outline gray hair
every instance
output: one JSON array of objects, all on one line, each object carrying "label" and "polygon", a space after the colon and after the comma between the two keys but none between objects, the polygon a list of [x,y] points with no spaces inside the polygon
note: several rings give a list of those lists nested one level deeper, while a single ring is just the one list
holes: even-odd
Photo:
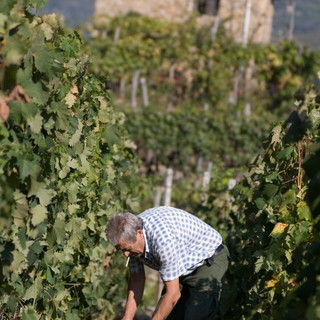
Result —
[{"label": "gray hair", "polygon": [[129,212],[125,212],[123,213],[119,213],[112,215],[108,221],[106,232],[107,236],[110,243],[115,247],[121,241],[125,241],[131,243],[136,241],[136,230],[143,230],[143,221],[140,217]]}]

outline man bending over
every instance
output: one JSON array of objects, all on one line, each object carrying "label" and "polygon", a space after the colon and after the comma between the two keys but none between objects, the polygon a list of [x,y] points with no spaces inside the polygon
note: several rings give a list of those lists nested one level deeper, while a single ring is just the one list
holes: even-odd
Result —
[{"label": "man bending over", "polygon": [[130,277],[128,288],[128,295],[124,313],[122,320],[132,320],[136,312],[143,295],[145,280],[144,264],[158,271],[164,284],[164,290],[151,320],[198,320],[213,319],[218,307],[221,289],[221,280],[228,267],[228,259],[229,253],[227,247],[223,244],[221,235],[213,228],[195,216],[185,211],[170,207],[156,207],[147,210],[138,215],[130,213],[117,213],[108,220],[107,233],[108,240],[129,259]]}]

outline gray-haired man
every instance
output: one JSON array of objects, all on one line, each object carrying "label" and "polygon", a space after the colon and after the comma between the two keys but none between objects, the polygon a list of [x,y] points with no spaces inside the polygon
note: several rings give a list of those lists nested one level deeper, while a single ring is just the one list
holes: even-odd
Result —
[{"label": "gray-haired man", "polygon": [[164,284],[164,291],[152,318],[154,320],[166,319],[177,320],[196,320],[212,319],[217,311],[221,288],[221,280],[228,267],[228,249],[222,242],[221,236],[216,230],[193,215],[185,211],[170,207],[157,207],[147,210],[137,216],[130,213],[121,213],[113,215],[109,220],[107,228],[107,236],[109,240],[117,249],[121,250],[126,257],[130,257],[130,277],[128,289],[128,295],[124,313],[122,320],[133,319],[143,295],[145,281],[144,264],[158,271]]}]

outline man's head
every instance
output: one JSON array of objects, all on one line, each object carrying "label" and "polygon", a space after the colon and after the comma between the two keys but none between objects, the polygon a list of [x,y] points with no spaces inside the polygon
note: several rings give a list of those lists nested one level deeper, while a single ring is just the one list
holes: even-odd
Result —
[{"label": "man's head", "polygon": [[122,251],[125,256],[136,257],[140,256],[144,253],[145,245],[145,241],[143,233],[143,222],[141,218],[131,213],[127,212],[125,213],[119,213],[111,216],[108,222],[107,229],[107,235],[108,239],[113,246]]}]

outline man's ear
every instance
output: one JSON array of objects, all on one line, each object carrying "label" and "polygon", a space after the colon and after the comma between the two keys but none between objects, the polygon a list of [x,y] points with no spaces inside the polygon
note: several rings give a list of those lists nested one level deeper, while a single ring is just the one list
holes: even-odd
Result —
[{"label": "man's ear", "polygon": [[142,229],[138,229],[136,232],[136,236],[143,236],[143,230]]}]

